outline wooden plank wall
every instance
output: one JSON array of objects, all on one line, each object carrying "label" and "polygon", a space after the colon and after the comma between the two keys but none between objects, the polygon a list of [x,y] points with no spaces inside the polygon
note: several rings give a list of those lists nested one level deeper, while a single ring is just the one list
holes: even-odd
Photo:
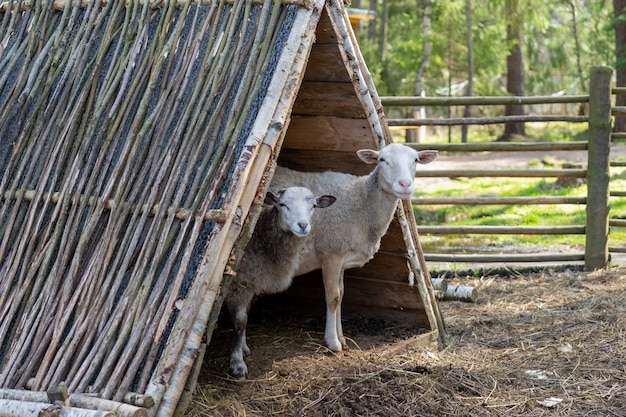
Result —
[{"label": "wooden plank wall", "polygon": [[354,153],[359,149],[377,147],[363,104],[344,60],[345,52],[339,42],[336,30],[326,10],[322,14],[316,33],[316,42],[312,48],[304,77],[292,111],[292,119],[278,161],[280,165],[303,171],[324,171],[329,169],[361,175],[369,173],[372,167],[362,163]]}]

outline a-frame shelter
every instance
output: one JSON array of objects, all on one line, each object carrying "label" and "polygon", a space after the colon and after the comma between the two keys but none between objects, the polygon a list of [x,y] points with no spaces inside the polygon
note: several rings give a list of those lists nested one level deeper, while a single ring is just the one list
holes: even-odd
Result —
[{"label": "a-frame shelter", "polygon": [[[35,415],[59,398],[67,415],[169,416],[183,410],[219,310],[223,288],[248,238],[276,163],[307,171],[335,170],[363,175],[369,169],[354,156],[359,148],[379,148],[391,140],[380,102],[353,33],[344,4],[337,0],[217,1],[6,1],[0,6],[0,410],[9,416],[29,410]],[[347,273],[344,311],[413,323],[425,343],[440,344],[444,337],[443,323],[421,251],[411,205],[403,201],[376,257],[364,267]],[[299,278],[289,297],[300,297],[302,306],[323,304],[318,275]]]}]

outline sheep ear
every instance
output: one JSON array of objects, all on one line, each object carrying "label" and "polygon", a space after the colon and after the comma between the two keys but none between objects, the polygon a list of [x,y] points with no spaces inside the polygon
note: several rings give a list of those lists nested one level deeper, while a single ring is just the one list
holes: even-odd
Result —
[{"label": "sheep ear", "polygon": [[367,164],[374,164],[378,162],[378,160],[379,152],[374,150],[366,149],[362,149],[357,151],[357,155],[361,160]]},{"label": "sheep ear", "polygon": [[267,191],[266,195],[264,199],[264,203],[270,205],[277,205],[278,203],[278,196],[271,192],[272,191]]},{"label": "sheep ear", "polygon": [[438,156],[438,151],[436,150],[424,150],[418,152],[418,163],[423,164],[427,164],[435,160]]},{"label": "sheep ear", "polygon": [[324,195],[317,198],[316,199],[316,203],[315,207],[318,208],[325,208],[331,205],[336,202],[336,197],[329,195]]}]

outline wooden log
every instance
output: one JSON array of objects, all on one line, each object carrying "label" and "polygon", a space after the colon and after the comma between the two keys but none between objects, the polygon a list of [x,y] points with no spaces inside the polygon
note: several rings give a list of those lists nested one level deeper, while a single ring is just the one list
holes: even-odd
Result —
[{"label": "wooden log", "polygon": [[626,253],[626,247],[609,247],[609,252],[616,253]]},{"label": "wooden log", "polygon": [[426,197],[414,198],[410,200],[413,205],[527,205],[550,204],[586,204],[586,197],[560,197],[542,196],[540,197],[469,197],[464,198],[452,197],[430,198]]},{"label": "wooden log", "polygon": [[[68,390],[60,388],[53,392],[51,390],[47,392],[12,389],[0,389],[0,400],[11,400],[30,403],[40,403],[46,405],[57,401],[68,402],[64,406],[68,408],[73,408],[115,413],[116,417],[147,417],[148,414],[146,409],[154,405],[154,400],[144,401],[144,406],[139,406],[112,401],[85,394],[70,394],[66,396]],[[3,410],[0,404],[0,417]]]},{"label": "wooden log", "polygon": [[499,97],[489,96],[439,97],[394,96],[388,96],[380,97],[381,101],[384,106],[453,106],[478,105],[496,105],[519,104],[525,105],[538,104],[569,103],[584,103],[589,101],[589,95],[572,95],[570,96],[534,96],[530,97],[524,96],[503,96]]},{"label": "wooden log", "polygon": [[431,280],[435,290],[445,293],[447,291],[448,287],[448,283],[446,279],[440,278],[434,278]]},{"label": "wooden log", "polygon": [[48,403],[30,402],[7,399],[0,399],[0,416],[13,417],[51,416],[57,417],[117,417],[114,412],[92,410],[54,405]]},{"label": "wooden log", "polygon": [[488,170],[471,169],[467,170],[422,170],[416,171],[416,177],[422,177],[439,178],[443,177],[454,178],[467,177],[471,178],[476,177],[490,177],[537,178],[557,177],[560,178],[584,178],[587,174],[587,170],[583,169],[556,169],[534,170],[519,169],[511,170],[502,170],[498,169]]},{"label": "wooden log", "polygon": [[510,152],[549,151],[558,151],[562,150],[567,151],[588,150],[588,141],[577,141],[575,142],[498,142],[468,143],[445,143],[433,144],[407,143],[406,145],[418,151],[432,149],[442,152],[501,152],[505,151]]},{"label": "wooden log", "polygon": [[608,67],[592,67],[590,75],[589,130],[589,142],[587,180],[588,200],[586,213],[585,270],[591,270],[602,268],[608,264],[609,204],[609,193],[610,169],[609,162],[611,131],[611,91],[610,87],[613,70]]},{"label": "wooden log", "polygon": [[444,293],[443,298],[444,301],[459,301],[475,303],[478,297],[478,292],[475,287],[470,286],[454,285],[449,285]]},{"label": "wooden log", "polygon": [[436,118],[413,119],[409,118],[405,119],[389,119],[388,125],[395,127],[444,126],[471,125],[479,125],[500,124],[526,122],[549,122],[560,121],[572,123],[581,123],[588,122],[588,116],[576,116],[558,115],[556,116],[508,116],[492,117],[488,118],[484,117],[452,118]]},{"label": "wooden log", "polygon": [[151,396],[132,392],[125,393],[124,399],[123,399],[125,403],[139,407],[150,408],[154,406],[155,402]]},{"label": "wooden log", "polygon": [[69,398],[70,403],[73,407],[77,407],[96,410],[113,412],[118,417],[148,417],[148,411],[144,408],[133,405],[104,399],[93,396],[81,394],[72,394]]},{"label": "wooden log", "polygon": [[63,382],[53,387],[46,392],[49,403],[55,404],[60,403],[66,406],[70,405],[69,404],[69,393],[67,387]]}]

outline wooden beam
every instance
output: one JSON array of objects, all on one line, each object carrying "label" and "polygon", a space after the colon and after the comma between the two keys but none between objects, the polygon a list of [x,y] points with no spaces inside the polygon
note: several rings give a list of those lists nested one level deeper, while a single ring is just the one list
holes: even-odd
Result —
[{"label": "wooden beam", "polygon": [[534,263],[543,262],[557,262],[584,261],[585,257],[584,253],[556,253],[512,254],[427,254],[425,256],[427,261],[434,262],[454,262],[471,263],[494,262],[504,262],[508,263],[523,262],[530,262]]},{"label": "wooden beam", "polygon": [[472,143],[449,143],[427,144],[407,143],[406,145],[418,151],[423,150],[434,149],[443,152],[510,152],[547,151],[583,151],[588,149],[588,141],[577,141],[575,142],[496,142]]},{"label": "wooden beam", "polygon": [[519,169],[513,170],[498,169],[488,170],[482,170],[472,169],[470,170],[422,170],[416,171],[416,177],[424,177],[437,178],[446,177],[450,178],[471,177],[511,177],[522,178],[526,177],[537,178],[545,177],[572,178],[585,178],[587,173],[586,169],[556,169],[534,170]]},{"label": "wooden beam", "polygon": [[499,97],[491,96],[437,97],[396,96],[387,96],[381,97],[381,101],[384,106],[454,106],[477,105],[496,105],[519,104],[525,105],[538,104],[563,103],[584,103],[589,101],[589,95],[572,95],[570,96],[535,96],[531,97],[521,96],[505,96]]},{"label": "wooden beam", "polygon": [[419,234],[500,234],[504,235],[517,234],[537,235],[550,234],[558,235],[571,234],[585,234],[585,226],[580,225],[564,226],[420,226],[418,225]]},{"label": "wooden beam", "polygon": [[573,116],[561,115],[551,116],[511,116],[489,117],[446,118],[402,119],[389,119],[388,125],[396,127],[443,126],[472,125],[482,125],[527,122],[548,122],[561,121],[573,123],[579,123],[588,122],[588,116]]},{"label": "wooden beam", "polygon": [[449,197],[433,198],[423,197],[410,199],[413,205],[525,205],[548,204],[586,204],[586,197],[554,197],[550,196],[530,197],[523,196],[521,197]]},{"label": "wooden beam", "polygon": [[[44,201],[48,199],[55,204],[61,200],[61,192],[56,192],[52,193],[44,192],[37,198],[38,192],[35,190],[16,190],[12,192],[7,191],[1,196],[3,200],[22,200],[32,202],[36,200],[40,201]],[[213,209],[208,211],[204,217],[205,221],[214,221],[222,223],[226,220],[227,214],[225,210],[221,209]],[[131,211],[138,211],[142,213],[149,210],[148,216],[154,217],[159,209],[159,204],[149,207],[145,204],[141,205],[136,204],[120,203],[124,206],[131,206]],[[183,220],[194,214],[189,210],[184,208],[168,207],[167,212],[168,217],[173,214],[176,219]],[[99,197],[80,195],[73,195],[69,197],[74,204],[81,200],[87,198],[87,206],[95,206],[100,199]],[[119,205],[114,199],[107,199],[104,204],[106,210],[111,210]]]}]

